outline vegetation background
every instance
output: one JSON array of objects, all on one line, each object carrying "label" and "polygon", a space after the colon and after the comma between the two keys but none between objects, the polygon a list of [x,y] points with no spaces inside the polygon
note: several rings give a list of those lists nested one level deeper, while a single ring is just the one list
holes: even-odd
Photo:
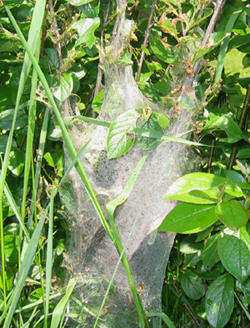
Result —
[{"label": "vegetation background", "polygon": [[[238,0],[234,1],[170,0],[129,0],[126,9],[126,16],[136,24],[130,36],[130,50],[124,52],[121,61],[128,64],[132,61],[135,78],[142,92],[154,102],[163,104],[163,112],[156,113],[143,112],[145,125],[154,114],[161,133],[153,138],[156,144],[164,138],[162,131],[182,108],[193,112],[193,141],[207,146],[192,146],[200,158],[200,172],[185,176],[178,183],[181,192],[177,193],[175,183],[166,194],[165,199],[176,199],[181,201],[166,218],[158,230],[178,232],[169,262],[163,290],[161,319],[163,327],[249,327],[250,323],[250,234],[248,221],[249,215],[250,166],[249,129],[250,65],[250,9],[248,1]],[[0,197],[1,274],[0,281],[0,326],[5,327],[66,327],[70,318],[81,327],[86,307],[72,295],[77,279],[71,278],[65,287],[65,278],[71,276],[71,266],[65,263],[67,223],[64,218],[65,210],[60,201],[58,191],[69,172],[64,172],[63,143],[69,144],[67,131],[69,124],[64,125],[57,107],[73,94],[78,104],[77,116],[81,115],[90,121],[97,117],[104,97],[102,72],[99,51],[111,41],[117,18],[120,14],[116,2],[111,0],[11,1],[0,1],[0,152],[1,156]],[[196,77],[197,62],[202,64],[195,87],[199,106],[195,109],[191,98],[187,97],[180,105],[178,99],[182,79]],[[121,156],[132,145],[125,130],[125,146],[109,157]],[[208,31],[215,5],[220,9],[212,31]],[[207,30],[210,41],[202,45]],[[149,326],[142,316],[140,326]],[[156,123],[146,128],[156,131]],[[135,126],[131,137],[138,133]],[[97,316],[96,326],[102,326]]]}]

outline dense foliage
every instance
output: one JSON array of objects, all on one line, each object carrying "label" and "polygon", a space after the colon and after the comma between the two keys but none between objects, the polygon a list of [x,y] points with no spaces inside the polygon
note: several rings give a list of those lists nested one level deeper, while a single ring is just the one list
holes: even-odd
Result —
[{"label": "dense foliage", "polygon": [[[107,150],[109,158],[121,156],[135,144],[144,149],[151,149],[163,141],[185,142],[193,147],[200,160],[200,172],[187,175],[177,180],[166,194],[164,199],[176,199],[181,202],[168,215],[158,230],[178,233],[168,266],[163,294],[163,321],[171,327],[170,318],[176,327],[248,327],[250,320],[250,233],[248,221],[249,215],[250,165],[249,133],[250,65],[250,8],[244,0],[227,0],[206,45],[201,45],[214,9],[213,2],[204,0],[139,0],[130,0],[126,9],[128,17],[134,25],[130,38],[130,48],[124,50],[119,59],[124,64],[132,63],[136,80],[143,93],[154,102],[162,105],[159,113],[145,107],[121,116],[110,127]],[[116,2],[110,0],[34,1],[0,1],[0,146],[1,162],[0,191],[1,264],[0,291],[1,312],[0,323],[3,327],[61,327],[67,323],[66,307],[76,281],[70,280],[65,293],[63,283],[71,270],[70,266],[65,267],[64,256],[67,225],[63,219],[65,213],[56,189],[64,176],[62,143],[66,139],[48,91],[34,62],[30,63],[28,47],[21,38],[11,18],[12,14],[29,46],[58,106],[73,93],[78,105],[75,116],[94,121],[100,111],[104,95],[102,66],[99,53],[112,39],[117,15]],[[195,64],[199,59],[203,66],[196,83],[195,90],[199,105],[194,115],[193,140],[189,142],[165,135],[165,129],[182,108],[191,112],[197,106],[192,97],[186,96],[178,103],[183,77],[195,77]],[[79,313],[68,314],[77,319],[83,310],[80,306]],[[64,124],[70,130],[70,120]],[[148,28],[151,12],[153,20]]]}]

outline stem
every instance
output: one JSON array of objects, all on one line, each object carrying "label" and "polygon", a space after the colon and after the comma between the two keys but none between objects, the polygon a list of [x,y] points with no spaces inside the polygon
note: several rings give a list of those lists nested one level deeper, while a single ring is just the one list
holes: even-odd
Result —
[{"label": "stem", "polygon": [[[250,83],[248,86],[247,93],[245,99],[243,108],[239,124],[240,129],[242,129],[245,127],[246,121],[247,116],[248,118],[249,112],[250,92]],[[233,148],[230,158],[228,169],[231,170],[235,161],[235,160],[237,153],[238,147],[238,143],[236,143]]]},{"label": "stem", "polygon": [[[213,30],[216,22],[218,18],[219,14],[222,9],[224,5],[225,0],[218,0],[216,5],[214,11],[213,15],[210,21],[204,37],[202,43],[201,48],[204,48],[206,45]],[[199,72],[201,68],[202,58],[201,58],[195,63],[194,68],[194,72],[196,76]]]},{"label": "stem", "polygon": [[[144,48],[147,48],[150,32],[151,30],[153,17],[155,9],[157,2],[157,0],[154,0],[151,7],[151,11],[148,22],[144,40],[143,45]],[[141,56],[138,66],[137,78],[137,82],[141,81],[140,80],[140,77],[144,60],[145,56],[145,51],[143,50],[142,49]]]},{"label": "stem", "polygon": [[60,81],[60,77],[63,69],[63,65],[62,54],[60,38],[61,38],[59,31],[57,22],[56,17],[56,13],[55,13],[53,4],[52,0],[48,0],[48,2],[50,13],[52,17],[52,27],[56,40],[55,46],[58,54],[59,62],[59,67],[57,70],[58,75]]}]

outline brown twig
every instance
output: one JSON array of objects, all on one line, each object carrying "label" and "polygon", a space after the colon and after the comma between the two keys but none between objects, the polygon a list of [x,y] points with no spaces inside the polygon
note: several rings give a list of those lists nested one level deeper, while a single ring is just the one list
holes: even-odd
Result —
[{"label": "brown twig", "polygon": [[[189,313],[192,317],[198,327],[200,327],[200,324],[194,314],[191,310],[188,305],[183,302],[183,304]],[[173,283],[173,285],[174,287],[178,294],[179,293],[180,295],[180,292],[177,287],[175,283]]]},{"label": "brown twig", "polygon": [[[147,28],[145,34],[145,36],[143,44],[144,49],[145,48],[147,48],[150,32],[152,26],[152,22],[155,9],[157,2],[157,0],[154,0],[151,7],[151,12],[148,21]],[[143,49],[141,55],[140,60],[138,66],[137,78],[137,82],[139,82],[141,73],[144,60],[145,56],[145,52]]]},{"label": "brown twig", "polygon": [[[204,37],[202,42],[201,47],[204,48],[207,44],[210,36],[214,29],[215,24],[222,9],[224,5],[225,0],[218,0],[215,7],[214,12],[210,21]],[[194,66],[194,72],[196,76],[199,72],[201,68],[202,59],[198,59]]]},{"label": "brown twig", "polygon": [[50,14],[52,18],[52,24],[53,32],[55,36],[56,40],[56,42],[55,46],[58,54],[59,62],[59,68],[57,69],[57,73],[60,81],[60,77],[62,73],[63,68],[63,64],[62,53],[61,44],[60,40],[61,38],[56,18],[56,14],[54,10],[53,0],[48,0],[48,2]]},{"label": "brown twig", "polygon": [[[245,119],[249,116],[249,111],[250,93],[250,83],[248,86],[247,93],[245,99],[243,108],[239,124],[240,129],[244,129],[246,126],[246,125],[248,122],[249,121]],[[238,149],[238,143],[236,143],[233,148],[230,158],[228,169],[231,170],[235,161],[236,156]]]}]

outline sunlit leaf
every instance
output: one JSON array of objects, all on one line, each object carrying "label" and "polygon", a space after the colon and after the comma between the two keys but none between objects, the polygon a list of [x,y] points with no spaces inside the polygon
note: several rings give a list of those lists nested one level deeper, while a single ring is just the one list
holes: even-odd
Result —
[{"label": "sunlit leaf", "polygon": [[63,73],[61,77],[61,81],[60,85],[57,90],[53,93],[56,98],[60,101],[62,102],[69,97],[73,89],[73,82],[72,73]]},{"label": "sunlit leaf", "polygon": [[249,216],[247,211],[243,205],[239,202],[235,200],[231,200],[231,201],[219,203],[215,208],[215,212],[217,216],[226,226],[232,230],[236,231],[247,223]]},{"label": "sunlit leaf", "polygon": [[100,18],[84,18],[86,19],[82,19],[76,22],[72,25],[72,28],[74,28],[78,31],[79,37],[75,45],[77,46],[83,44],[90,48],[92,47],[94,43],[96,38],[95,39],[94,33],[95,29],[99,26],[100,22]]},{"label": "sunlit leaf", "polygon": [[170,231],[178,233],[193,233],[201,231],[205,229],[214,223],[218,220],[215,214],[215,205],[200,205],[184,203],[180,203],[168,214],[162,223],[157,230],[160,231]]},{"label": "sunlit leaf", "polygon": [[194,203],[199,204],[210,204],[218,202],[217,187],[226,182],[226,186],[224,192],[224,197],[228,200],[232,198],[239,197],[243,197],[244,195],[241,189],[233,182],[223,177],[217,176],[213,174],[210,174],[198,172],[199,173],[191,173],[184,176],[178,179],[172,184],[167,193],[164,197],[164,199],[176,199],[182,201]]},{"label": "sunlit leaf", "polygon": [[220,239],[218,245],[218,251],[222,264],[226,268],[228,272],[235,276],[239,281],[243,282],[249,277],[250,273],[250,256],[249,245],[246,244],[245,239],[242,238],[240,229],[237,233],[232,233],[232,231],[226,229],[224,235]]}]

